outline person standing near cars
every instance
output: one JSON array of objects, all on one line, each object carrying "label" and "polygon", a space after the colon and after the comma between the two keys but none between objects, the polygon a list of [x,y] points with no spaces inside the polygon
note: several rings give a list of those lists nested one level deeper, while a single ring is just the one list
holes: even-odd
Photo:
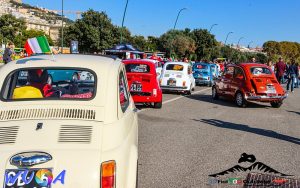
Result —
[{"label": "person standing near cars", "polygon": [[3,55],[3,60],[4,64],[6,64],[11,61],[12,61],[12,56],[14,53],[14,44],[11,42],[9,42],[7,48],[6,47]]},{"label": "person standing near cars", "polygon": [[277,81],[281,84],[283,84],[283,80],[284,74],[287,68],[285,63],[283,61],[281,57],[280,57],[278,62],[275,64],[275,68]]},{"label": "person standing near cars", "polygon": [[288,69],[287,72],[288,81],[287,86],[287,91],[289,91],[290,84],[291,82],[291,92],[294,92],[294,89],[295,79],[299,73],[298,68],[295,64],[295,60],[293,60],[292,59],[291,64]]},{"label": "person standing near cars", "polygon": [[295,87],[295,88],[299,88],[299,80],[300,82],[299,75],[300,77],[299,73],[300,75],[299,70],[299,63],[295,63],[296,69],[297,67],[297,72],[295,80],[296,80]]}]

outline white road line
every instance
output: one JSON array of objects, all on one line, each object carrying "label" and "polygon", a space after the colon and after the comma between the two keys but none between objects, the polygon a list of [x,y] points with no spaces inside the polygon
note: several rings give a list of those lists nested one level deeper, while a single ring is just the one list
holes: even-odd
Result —
[{"label": "white road line", "polygon": [[[187,96],[178,96],[180,97],[176,97],[176,98],[165,101],[162,103],[165,104],[170,103],[185,97]],[[207,89],[203,89],[198,91],[192,92],[192,94],[197,94],[207,90],[210,90],[212,88],[205,88]],[[149,109],[144,108],[146,109],[139,110],[138,113],[142,112]]]}]

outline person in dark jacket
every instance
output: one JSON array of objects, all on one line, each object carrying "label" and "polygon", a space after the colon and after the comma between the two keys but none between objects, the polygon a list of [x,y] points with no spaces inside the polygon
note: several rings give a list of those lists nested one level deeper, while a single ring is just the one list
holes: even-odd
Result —
[{"label": "person in dark jacket", "polygon": [[287,91],[289,91],[290,84],[291,82],[291,92],[294,92],[294,87],[296,75],[297,77],[298,73],[299,75],[298,68],[295,64],[295,60],[292,60],[291,63],[292,64],[288,67],[287,72],[288,81],[287,86]]},{"label": "person in dark jacket", "polygon": [[300,82],[299,75],[300,77],[299,72],[299,63],[295,63],[295,65],[297,68],[296,80],[295,78],[296,81],[295,88],[299,88],[299,80]]},{"label": "person in dark jacket", "polygon": [[12,57],[11,57],[14,53],[14,44],[11,42],[9,42],[7,48],[6,47],[3,55],[3,60],[4,64],[6,64],[11,61],[12,61]]},{"label": "person in dark jacket", "polygon": [[287,66],[286,65],[283,61],[281,57],[279,59],[279,63],[278,61],[275,65],[276,77],[279,83],[281,84],[283,83],[283,79],[285,71],[287,70]]}]

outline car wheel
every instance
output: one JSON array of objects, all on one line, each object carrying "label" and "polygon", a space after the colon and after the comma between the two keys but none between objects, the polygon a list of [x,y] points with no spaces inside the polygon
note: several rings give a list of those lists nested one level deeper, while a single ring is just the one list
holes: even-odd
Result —
[{"label": "car wheel", "polygon": [[283,103],[281,102],[283,101],[280,101],[276,102],[271,102],[271,106],[274,108],[280,108]]},{"label": "car wheel", "polygon": [[78,81],[79,80],[79,76],[78,73],[74,73],[72,76],[72,81]]},{"label": "car wheel", "polygon": [[47,82],[47,84],[52,85],[53,81],[53,79],[51,75],[48,75]]},{"label": "car wheel", "polygon": [[192,86],[191,84],[190,88],[186,93],[187,95],[191,95],[192,93]]},{"label": "car wheel", "polygon": [[159,103],[154,103],[154,108],[158,109],[162,108],[162,102],[157,102]]},{"label": "car wheel", "polygon": [[220,97],[219,96],[217,92],[217,90],[215,86],[213,86],[212,89],[212,97],[215,101],[216,100]]},{"label": "car wheel", "polygon": [[247,103],[245,99],[244,98],[243,94],[241,92],[237,92],[235,96],[235,102],[238,107],[246,107],[247,105]]}]

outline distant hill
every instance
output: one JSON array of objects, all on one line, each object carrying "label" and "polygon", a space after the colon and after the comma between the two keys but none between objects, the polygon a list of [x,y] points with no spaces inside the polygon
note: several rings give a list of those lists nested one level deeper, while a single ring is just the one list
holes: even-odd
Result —
[{"label": "distant hill", "polygon": [[[16,8],[21,8],[29,10],[29,12],[33,12],[35,16],[40,17],[42,19],[46,20],[50,22],[52,21],[61,20],[61,15],[55,13],[51,11],[45,9],[44,11],[43,9],[24,3],[20,3],[13,0],[10,0],[10,2],[11,4],[16,6]],[[64,20],[65,23],[69,24],[74,22],[74,21],[70,19],[65,17]]]}]

